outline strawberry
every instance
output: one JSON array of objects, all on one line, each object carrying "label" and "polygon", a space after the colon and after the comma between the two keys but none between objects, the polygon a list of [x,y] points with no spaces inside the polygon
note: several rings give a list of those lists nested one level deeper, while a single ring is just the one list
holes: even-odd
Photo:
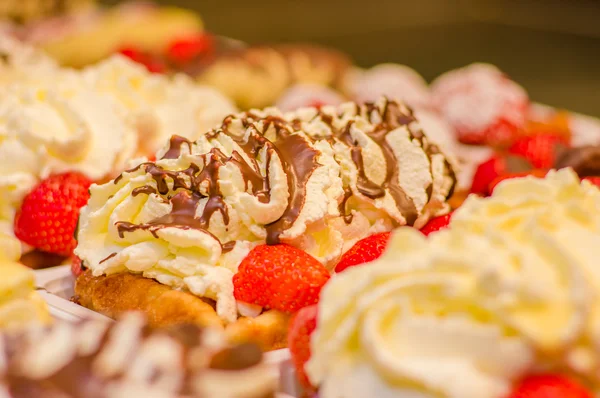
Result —
[{"label": "strawberry", "polygon": [[347,268],[358,265],[374,261],[381,256],[387,247],[390,237],[391,232],[385,232],[370,236],[359,241],[345,253],[335,267],[335,272],[341,272]]},{"label": "strawberry", "polygon": [[233,279],[234,287],[234,296],[238,300],[285,312],[294,312],[306,306],[317,303],[320,291],[330,277],[329,271],[318,261],[302,250],[285,244],[277,245],[260,245],[251,250],[241,263],[236,274]]},{"label": "strawberry", "polygon": [[76,245],[74,234],[77,224],[80,208],[86,204],[89,198],[89,188],[92,182],[80,173],[70,172],[62,174],[53,175],[42,181],[26,196],[15,218],[14,229],[16,236],[22,241],[42,251],[67,256],[71,255]]},{"label": "strawberry", "polygon": [[212,36],[205,34],[199,34],[181,38],[171,43],[167,51],[168,58],[175,63],[182,65],[186,65],[201,55],[211,55],[214,50],[214,40]]},{"label": "strawberry", "polygon": [[74,255],[71,259],[71,269],[72,275],[76,277],[76,278],[84,272],[84,269],[82,265],[82,261],[79,257]]},{"label": "strawberry", "polygon": [[488,190],[491,195],[496,187],[502,181],[510,179],[526,177],[531,175],[537,177],[542,178],[546,175],[547,171],[540,169],[536,169],[524,172],[516,173],[510,173],[500,176],[493,181],[490,185]]},{"label": "strawberry", "polygon": [[451,213],[431,219],[420,231],[426,236],[434,232],[447,228],[451,220],[452,212]]},{"label": "strawberry", "polygon": [[166,67],[164,63],[157,57],[139,50],[133,47],[124,47],[117,52],[123,55],[135,62],[145,66],[147,70],[153,73],[161,74],[166,72]]},{"label": "strawberry", "polygon": [[293,316],[290,322],[290,327],[288,333],[288,345],[296,371],[298,379],[303,386],[307,388],[311,388],[310,382],[304,370],[304,366],[311,356],[310,343],[310,336],[315,329],[317,323],[318,305],[311,305],[300,310]]},{"label": "strawberry", "polygon": [[555,162],[557,153],[569,145],[566,137],[557,135],[533,135],[520,138],[513,143],[508,152],[515,155],[521,156],[527,159],[535,168],[548,169],[552,168]]},{"label": "strawberry", "polygon": [[541,375],[529,376],[520,382],[508,398],[593,398],[593,395],[584,387],[575,381],[561,375],[547,374]]},{"label": "strawberry", "polygon": [[503,156],[499,154],[495,154],[489,159],[478,166],[475,172],[471,188],[471,193],[473,193],[485,196],[489,195],[489,187],[492,182],[502,175],[509,173],[516,173],[529,171],[533,169],[533,168],[527,159],[519,156]]},{"label": "strawberry", "polygon": [[595,185],[600,188],[600,177],[593,176],[595,177],[585,177],[581,180],[583,181],[584,180],[588,181],[594,185]]}]

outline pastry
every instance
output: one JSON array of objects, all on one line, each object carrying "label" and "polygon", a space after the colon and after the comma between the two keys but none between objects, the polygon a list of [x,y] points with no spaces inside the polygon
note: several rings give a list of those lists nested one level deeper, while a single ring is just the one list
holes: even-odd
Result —
[{"label": "pastry", "polygon": [[[181,75],[173,78],[151,74],[142,67],[122,57],[117,56],[79,71],[60,67],[52,60],[30,47],[4,36],[0,40],[0,50],[5,56],[0,63],[0,166],[0,223],[10,227],[26,196],[31,194],[38,184],[56,174],[80,173],[93,182],[117,175],[133,157],[154,154],[173,129],[193,140],[219,122],[235,109],[231,102],[213,89],[199,86]],[[33,267],[55,263],[56,258],[49,258],[47,264],[34,262]],[[54,220],[64,220],[63,214],[56,214]],[[67,228],[63,234],[69,239],[72,235]],[[40,231],[44,228],[34,224],[32,230]],[[37,244],[27,242],[36,249],[42,249]],[[65,255],[61,251],[51,250],[53,254]],[[32,248],[24,246],[24,252]]]},{"label": "pastry", "polygon": [[291,86],[276,100],[275,107],[284,112],[293,111],[301,108],[310,107],[320,107],[326,105],[332,105],[336,106],[340,105],[346,101],[342,95],[331,88],[317,84],[305,83]]},{"label": "pastry", "polygon": [[511,80],[495,66],[487,64],[478,63],[444,73],[432,82],[431,87],[432,102],[434,107],[453,127],[456,131],[458,140],[466,144],[498,146],[503,146],[511,143],[514,138],[520,134],[525,126],[529,109],[529,100],[527,92],[519,85]]},{"label": "pastry", "polygon": [[93,0],[26,0],[14,1],[11,0],[7,1],[2,1],[0,5],[0,18],[3,19],[13,20],[20,23],[24,23],[41,19],[46,17],[50,17],[59,14],[84,10],[89,8],[96,2]]},{"label": "pastry", "polygon": [[64,66],[81,67],[101,61],[124,47],[134,47],[143,51],[156,52],[165,50],[173,40],[202,32],[203,24],[199,16],[194,12],[174,7],[162,7],[144,2],[126,3],[110,8],[92,8],[79,13],[67,14],[43,20],[25,27],[22,35],[27,42],[42,49]]},{"label": "pastry", "polygon": [[[383,99],[360,106],[350,103],[337,107],[307,108],[284,114],[273,108],[227,117],[222,124],[193,143],[175,135],[166,147],[157,154],[157,161],[142,163],[106,184],[92,186],[90,202],[81,212],[76,253],[88,270],[76,282],[79,303],[114,315],[130,306],[152,312],[159,300],[144,299],[144,288],[127,289],[125,279],[140,286],[146,278],[182,291],[177,299],[183,307],[197,306],[201,312],[214,305],[217,316],[224,325],[233,325],[253,316],[259,322],[275,310],[290,313],[311,302],[342,254],[361,238],[402,225],[422,227],[430,218],[450,211],[446,201],[451,194],[455,181],[451,158],[447,158],[437,146],[431,143],[408,108],[396,102]],[[274,272],[268,264],[282,266],[272,278],[297,278],[296,293],[287,279],[278,286],[266,285],[262,292],[247,292],[248,285],[259,285],[264,279],[249,283],[257,274]],[[110,293],[109,278],[120,292],[128,291],[129,297]],[[280,298],[273,304],[265,294],[271,291]],[[128,273],[139,275],[135,283]],[[160,295],[170,293],[161,286]],[[282,295],[292,296],[288,304]],[[103,287],[94,292],[93,284]],[[298,274],[289,275],[297,266]],[[192,295],[196,300],[188,305]]]},{"label": "pastry", "polygon": [[147,326],[142,316],[138,314],[128,314],[115,323],[91,320],[74,323],[58,323],[48,328],[29,328],[17,334],[0,334],[0,390],[5,398],[44,398],[49,397],[82,398],[153,397],[159,398],[208,397],[231,398],[261,398],[274,397],[277,385],[276,375],[263,363],[260,348],[250,344],[227,345],[218,331],[200,328],[192,325],[182,325],[166,329],[154,329]]},{"label": "pastry", "polygon": [[343,90],[351,99],[360,103],[369,101],[373,101],[382,96],[386,96],[390,98],[402,101],[415,109],[431,109],[431,95],[427,83],[422,76],[410,67],[403,65],[388,63],[390,64],[381,64],[365,70],[356,68],[347,73],[344,80],[344,86]]},{"label": "pastry", "polygon": [[597,210],[600,203],[600,189],[586,181],[582,182],[571,169],[550,172],[544,179],[530,177],[502,182],[489,198],[470,197],[453,215],[449,228],[426,237],[412,229],[402,228],[393,234],[387,251],[379,260],[361,267],[354,267],[333,277],[322,291],[318,309],[317,327],[312,337],[312,357],[304,367],[321,398],[388,397],[414,397],[475,398],[596,396],[600,385],[598,352],[600,279],[596,263],[600,250],[600,221]]},{"label": "pastry", "polygon": [[341,87],[343,75],[350,66],[350,62],[345,55],[336,51],[311,45],[296,45],[287,45],[259,46],[230,51],[219,56],[199,73],[198,81],[215,87],[233,99],[241,109],[260,108],[273,105],[289,86],[299,83],[309,83],[332,87]]}]

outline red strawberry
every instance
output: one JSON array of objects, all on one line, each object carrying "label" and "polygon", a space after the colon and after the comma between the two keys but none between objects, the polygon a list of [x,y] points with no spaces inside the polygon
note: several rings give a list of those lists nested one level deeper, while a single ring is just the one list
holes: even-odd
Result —
[{"label": "red strawberry", "polygon": [[511,173],[503,175],[495,179],[490,185],[488,190],[491,195],[496,187],[502,181],[510,179],[526,177],[531,175],[537,177],[542,178],[546,175],[547,171],[539,169],[534,169],[534,170],[518,173]]},{"label": "red strawberry", "polygon": [[593,398],[593,395],[585,388],[575,381],[561,375],[546,374],[531,376],[526,378],[520,382],[508,398]]},{"label": "red strawberry", "polygon": [[202,55],[211,55],[214,50],[214,41],[212,36],[204,34],[200,34],[182,38],[181,38],[171,43],[167,51],[168,58],[176,63],[185,65]]},{"label": "red strawberry", "polygon": [[318,261],[305,252],[289,245],[281,244],[277,245],[260,245],[251,250],[241,263],[238,269],[238,273],[233,278],[235,299],[285,312],[294,312],[304,307],[317,303],[320,291],[330,277],[328,270]]},{"label": "red strawberry", "polygon": [[496,154],[489,159],[478,166],[474,175],[470,193],[473,193],[485,196],[489,195],[489,187],[492,182],[502,175],[509,173],[516,173],[529,171],[533,169],[530,163],[525,158],[518,156],[503,156]]},{"label": "red strawberry", "polygon": [[288,345],[296,371],[298,379],[305,388],[310,388],[311,384],[304,370],[304,366],[311,356],[310,345],[310,336],[316,327],[318,310],[318,305],[312,305],[303,308],[296,313],[291,320],[288,335]]},{"label": "red strawberry", "polygon": [[20,209],[15,217],[14,228],[16,236],[22,241],[40,250],[69,257],[76,245],[74,234],[77,224],[80,208],[86,204],[89,198],[88,190],[91,184],[90,180],[82,174],[73,172],[50,176],[38,184],[25,198]]},{"label": "red strawberry", "polygon": [[420,231],[426,236],[434,232],[447,228],[451,220],[452,212],[451,213],[431,219]]},{"label": "red strawberry", "polygon": [[387,247],[390,237],[391,232],[385,232],[370,236],[359,241],[342,256],[335,268],[335,272],[341,272],[347,268],[358,265],[374,261],[381,256]]},{"label": "red strawberry", "polygon": [[582,181],[585,180],[590,182],[600,188],[600,177],[593,176],[595,177],[584,177],[582,180]]},{"label": "red strawberry", "polygon": [[158,73],[158,74],[166,72],[166,67],[164,63],[157,57],[153,56],[150,54],[141,51],[133,47],[125,47],[118,51],[118,52],[123,55],[135,62],[145,66],[147,70],[153,73]]},{"label": "red strawberry", "polygon": [[71,271],[74,276],[77,277],[82,274],[84,270],[82,266],[82,261],[79,257],[74,255],[71,259]]},{"label": "red strawberry", "polygon": [[515,141],[509,149],[509,153],[516,155],[522,156],[528,160],[534,168],[551,169],[555,162],[557,153],[562,149],[568,146],[568,141],[564,136],[552,135],[533,135],[522,137]]}]

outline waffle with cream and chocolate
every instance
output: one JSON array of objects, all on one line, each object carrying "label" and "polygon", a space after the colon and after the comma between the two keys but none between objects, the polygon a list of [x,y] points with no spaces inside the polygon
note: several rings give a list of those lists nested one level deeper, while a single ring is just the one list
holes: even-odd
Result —
[{"label": "waffle with cream and chocolate", "polygon": [[[293,312],[298,306],[283,307],[261,304],[260,299],[240,301],[239,287],[234,286],[234,274],[239,280],[241,268],[256,250],[281,244],[289,245],[311,263],[312,270],[299,268],[293,278],[313,277],[315,272],[328,274],[344,252],[360,239],[404,225],[422,227],[430,218],[447,213],[455,179],[452,163],[435,144],[430,142],[410,109],[402,104],[384,99],[360,106],[350,102],[339,107],[307,108],[284,114],[274,109],[228,116],[221,125],[193,143],[175,135],[157,157],[158,161],[141,163],[107,184],[91,186],[91,199],[81,213],[76,254],[89,270],[78,278],[76,287],[79,303],[113,317],[130,308],[150,313],[150,320],[160,324],[184,322],[223,324],[232,335],[250,335],[268,348],[277,343],[278,331],[285,330],[286,313]],[[294,284],[296,291],[286,291],[286,297],[305,298],[321,286]],[[273,260],[280,268],[273,277],[277,278],[286,273],[288,264]]]},{"label": "waffle with cream and chocolate", "polygon": [[81,398],[154,397],[159,398],[194,397],[215,398],[259,398],[274,397],[277,383],[276,376],[266,368],[262,361],[262,353],[258,347],[250,344],[232,345],[225,344],[222,334],[212,329],[202,329],[193,325],[182,325],[166,329],[153,329],[147,326],[142,315],[130,313],[115,323],[93,320],[83,321],[77,324],[57,323],[48,328],[29,328],[18,334],[0,335],[0,396],[14,398],[46,398],[50,397]]},{"label": "waffle with cream and chocolate", "polygon": [[310,45],[289,45],[257,46],[227,52],[220,55],[209,65],[200,72],[199,79],[202,83],[214,86],[231,98],[243,109],[273,105],[286,89],[297,83],[310,83],[337,88],[341,88],[342,78],[351,65],[350,61],[347,56],[340,52],[331,49]]}]

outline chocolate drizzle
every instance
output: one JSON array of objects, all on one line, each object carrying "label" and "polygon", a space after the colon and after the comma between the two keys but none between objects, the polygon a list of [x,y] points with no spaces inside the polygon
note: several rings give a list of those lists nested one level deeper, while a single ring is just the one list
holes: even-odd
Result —
[{"label": "chocolate drizzle", "polygon": [[[273,155],[280,161],[287,178],[289,197],[287,205],[279,219],[265,226],[268,244],[280,243],[280,236],[296,222],[305,203],[307,184],[313,172],[319,167],[318,159],[320,152],[311,145],[317,140],[325,139],[333,145],[339,142],[349,148],[351,158],[357,169],[356,192],[349,186],[344,186],[344,195],[337,208],[346,223],[352,222],[352,215],[347,208],[347,202],[357,192],[373,200],[383,198],[389,193],[409,226],[413,225],[418,217],[418,211],[413,201],[400,186],[398,160],[387,138],[389,133],[399,127],[405,127],[412,140],[416,140],[431,161],[432,156],[439,153],[439,148],[427,141],[422,131],[414,129],[412,125],[415,119],[410,109],[401,107],[398,103],[387,100],[383,103],[368,103],[363,106],[355,106],[353,116],[341,126],[336,126],[345,115],[335,116],[318,109],[314,117],[327,125],[330,131],[324,138],[302,132],[302,120],[295,118],[290,121],[278,116],[262,116],[248,112],[241,117],[231,116],[225,118],[221,126],[206,134],[205,139],[213,140],[224,134],[235,142],[239,148],[227,155],[216,146],[208,154],[190,156],[204,159],[203,167],[192,162],[187,169],[176,171],[167,170],[154,163],[144,163],[125,173],[142,169],[152,177],[157,187],[149,185],[135,188],[132,192],[133,197],[142,194],[157,194],[173,205],[170,213],[147,223],[136,225],[126,222],[117,222],[118,236],[140,229],[150,231],[155,238],[159,229],[170,227],[201,230],[209,234],[210,222],[214,213],[219,212],[225,225],[229,225],[230,219],[219,181],[219,169],[226,165],[233,165],[239,169],[245,184],[245,189],[262,203],[270,203],[270,168]],[[374,127],[365,133],[380,149],[385,162],[385,174],[382,182],[371,181],[365,169],[363,147],[353,138],[352,130],[356,125],[356,117],[365,117]],[[183,145],[187,145],[191,155],[194,144],[183,137],[173,136],[163,159],[173,159],[181,157]],[[235,245],[234,241],[221,244],[223,252],[231,251]],[[263,156],[266,167],[262,170],[257,158]],[[427,196],[431,197],[433,185],[426,187]],[[205,199],[203,210],[198,212],[198,204]],[[233,126],[236,121],[243,131],[236,131]],[[453,173],[452,167],[446,162],[449,173]],[[115,185],[121,180],[117,177]]]},{"label": "chocolate drizzle", "polygon": [[600,176],[600,146],[584,146],[565,150],[557,157],[554,168],[558,169],[570,167],[578,174],[580,178],[589,177]]}]

